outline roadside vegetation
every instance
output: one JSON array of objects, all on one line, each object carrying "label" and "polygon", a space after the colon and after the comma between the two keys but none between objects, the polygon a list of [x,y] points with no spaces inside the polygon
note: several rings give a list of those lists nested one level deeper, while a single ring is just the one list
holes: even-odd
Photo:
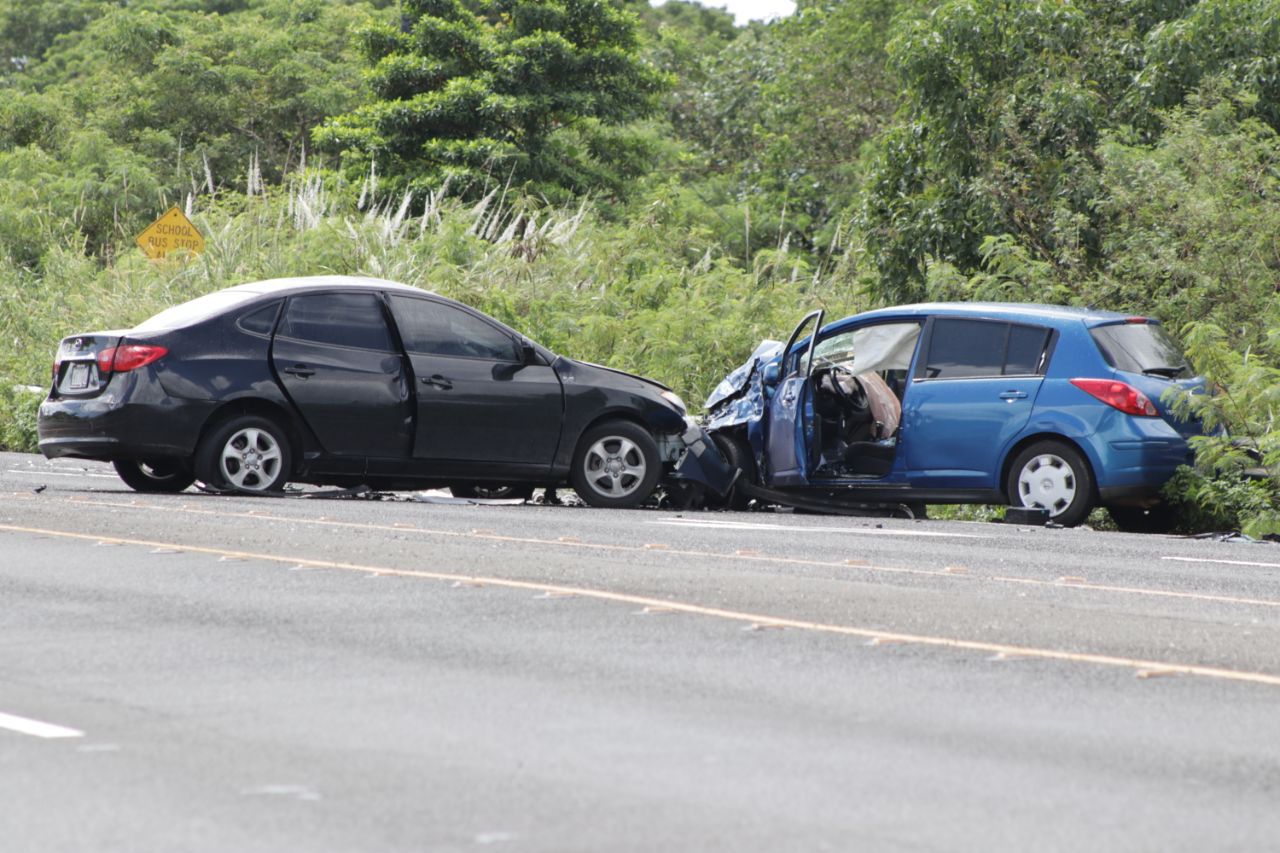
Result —
[{"label": "roadside vegetation", "polygon": [[[988,299],[1082,304],[1160,317],[1221,394],[1182,402],[1232,436],[1205,440],[1197,470],[1185,470],[1169,488],[1189,527],[1280,531],[1280,492],[1258,469],[1280,470],[1280,310],[1280,0],[1069,0],[1038,4],[985,0],[844,0],[803,3],[792,18],[738,28],[726,13],[677,0],[655,9],[640,0],[34,0],[0,9],[0,336],[0,446],[32,449],[37,396],[20,388],[46,384],[55,341],[74,330],[126,326],[178,301],[242,281],[283,275],[357,273],[390,277],[465,300],[563,352],[655,376],[696,404],[761,338],[785,335],[802,311],[821,304],[837,316],[877,305],[932,299]],[[209,241],[204,255],[150,263],[132,244],[138,232],[172,203],[185,208]]]}]

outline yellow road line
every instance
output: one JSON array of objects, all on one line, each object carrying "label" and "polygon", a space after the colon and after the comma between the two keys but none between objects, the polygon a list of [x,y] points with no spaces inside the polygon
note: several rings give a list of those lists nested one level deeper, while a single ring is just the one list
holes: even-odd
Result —
[{"label": "yellow road line", "polygon": [[79,508],[87,505],[201,515],[222,518],[248,518],[263,521],[353,529],[471,539],[627,553],[652,553],[656,550],[669,555],[721,560],[740,561],[862,571],[873,574],[896,574],[991,582],[1060,589],[1065,588],[1131,595],[1275,608],[1280,608],[1280,600],[1189,592],[1174,590],[1089,583],[1082,579],[1056,580],[975,573],[950,567],[939,570],[855,563],[850,561],[827,561],[777,556],[740,551],[729,553],[585,542],[572,537],[561,537],[554,540],[501,535],[489,530],[460,531],[406,526],[402,523],[386,524],[341,521],[327,518],[301,518],[255,510],[233,512],[134,502],[63,498],[63,502],[73,502]]},{"label": "yellow road line", "polygon": [[484,576],[402,569],[292,556],[276,555],[176,543],[105,536],[12,525],[0,525],[0,531],[154,548],[178,549],[187,552],[316,568],[443,581],[470,586],[487,586],[585,598],[715,618],[765,627],[784,628],[862,638],[880,644],[908,644],[982,652],[988,654],[1089,664],[1133,670],[1139,675],[1156,672],[1189,675],[1222,680],[1254,683],[1280,687],[1280,675],[1182,663],[1149,660],[871,629],[765,615],[605,590]]}]

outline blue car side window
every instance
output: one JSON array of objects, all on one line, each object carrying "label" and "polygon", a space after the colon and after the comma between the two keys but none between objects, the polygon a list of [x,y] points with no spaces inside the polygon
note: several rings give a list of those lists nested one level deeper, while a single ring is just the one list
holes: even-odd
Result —
[{"label": "blue car side window", "polygon": [[935,320],[925,367],[925,377],[931,379],[968,378],[1001,375],[1004,363],[1008,324],[999,322],[948,318]]},{"label": "blue car side window", "polygon": [[1051,331],[1043,327],[976,319],[940,318],[934,321],[922,378],[935,379],[977,378],[1005,375],[1036,375],[1043,372]]}]

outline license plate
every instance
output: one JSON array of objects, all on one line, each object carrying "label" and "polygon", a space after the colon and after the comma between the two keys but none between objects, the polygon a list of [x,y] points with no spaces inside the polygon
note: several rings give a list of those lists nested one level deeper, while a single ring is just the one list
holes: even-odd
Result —
[{"label": "license plate", "polygon": [[71,364],[67,387],[71,390],[82,390],[88,387],[90,370],[90,364]]}]

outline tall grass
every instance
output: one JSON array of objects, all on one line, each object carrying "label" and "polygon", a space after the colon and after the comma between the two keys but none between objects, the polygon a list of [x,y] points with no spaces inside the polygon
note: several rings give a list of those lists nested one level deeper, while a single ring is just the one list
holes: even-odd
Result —
[{"label": "tall grass", "polygon": [[293,175],[285,187],[264,187],[254,195],[190,196],[185,205],[207,241],[203,255],[152,262],[130,247],[123,247],[106,263],[64,245],[49,247],[36,271],[0,258],[0,378],[0,445],[28,450],[34,446],[33,415],[39,397],[12,392],[12,385],[47,385],[50,359],[59,339],[74,332],[129,327],[166,307],[223,287],[258,279],[321,274],[360,274],[389,278],[455,298],[488,313],[561,353],[648,375],[673,387],[694,405],[763,337],[785,335],[803,310],[818,302],[837,312],[862,307],[853,287],[809,274],[783,244],[743,270],[705,237],[666,217],[660,204],[624,225],[606,221],[588,201],[569,208],[551,208],[497,189],[477,202],[451,197],[447,187],[423,197],[405,196],[375,201],[374,175],[358,195],[319,171]]}]

